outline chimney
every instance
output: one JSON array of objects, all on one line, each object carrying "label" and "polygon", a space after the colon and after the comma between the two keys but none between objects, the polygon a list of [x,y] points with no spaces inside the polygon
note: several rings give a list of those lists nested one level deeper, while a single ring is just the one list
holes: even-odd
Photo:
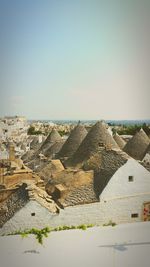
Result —
[{"label": "chimney", "polygon": [[10,161],[14,161],[15,159],[15,149],[13,144],[10,144],[9,149],[9,159]]},{"label": "chimney", "polygon": [[0,184],[4,184],[4,170],[3,166],[0,166]]},{"label": "chimney", "polygon": [[112,150],[112,144],[107,144],[105,148],[107,152],[108,151]]}]

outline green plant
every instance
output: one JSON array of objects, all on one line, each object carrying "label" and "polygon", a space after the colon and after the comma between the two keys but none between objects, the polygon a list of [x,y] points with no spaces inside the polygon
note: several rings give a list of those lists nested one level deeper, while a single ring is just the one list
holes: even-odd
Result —
[{"label": "green plant", "polygon": [[116,223],[111,221],[111,220],[107,223],[103,224],[103,226],[116,226]]},{"label": "green plant", "polygon": [[150,126],[145,123],[138,125],[134,124],[136,125],[123,125],[119,128],[121,129],[117,129],[118,134],[123,135],[127,135],[125,134],[129,135],[133,135],[137,132],[142,128],[143,128],[143,130],[147,133],[145,134],[150,135]]},{"label": "green plant", "polygon": [[83,224],[81,225],[80,226],[79,224],[78,229],[86,230],[87,228],[87,226]]},{"label": "green plant", "polygon": [[42,245],[43,243],[43,239],[44,237],[48,237],[48,234],[53,231],[59,231],[75,229],[79,229],[86,230],[86,229],[94,226],[93,224],[87,224],[89,225],[81,224],[82,225],[75,226],[73,225],[69,226],[65,225],[53,228],[46,227],[42,229],[39,229],[33,228],[29,230],[21,231],[22,230],[14,232],[7,235],[21,235],[23,238],[29,236],[27,235],[31,234],[35,235],[35,237],[39,243],[40,244]]},{"label": "green plant", "polygon": [[28,234],[24,232],[22,233],[21,234],[22,238],[24,238],[28,236]]},{"label": "green plant", "polygon": [[43,244],[43,237],[48,237],[48,235],[51,231],[49,227],[46,227],[42,229],[31,228],[33,229],[22,231],[24,232],[20,231],[14,233],[15,235],[18,234],[22,236],[23,238],[29,236],[27,235],[31,234],[35,235],[35,237],[40,244]]},{"label": "green plant", "polygon": [[28,135],[38,135],[42,134],[42,131],[38,130],[39,131],[35,130],[35,127],[34,126],[30,126],[28,130]]},{"label": "green plant", "polygon": [[52,229],[51,231],[60,231],[65,230],[78,229],[87,230],[85,229],[95,226],[92,224],[87,224],[89,225],[82,224],[81,225],[75,226],[73,225],[69,226],[65,225],[57,227]]},{"label": "green plant", "polygon": [[61,135],[59,136],[69,135],[69,132],[68,132],[64,130],[60,130],[57,132]]}]

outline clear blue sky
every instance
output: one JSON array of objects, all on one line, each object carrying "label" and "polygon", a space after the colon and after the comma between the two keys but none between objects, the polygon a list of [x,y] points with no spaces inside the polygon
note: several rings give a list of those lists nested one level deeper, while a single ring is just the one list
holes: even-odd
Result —
[{"label": "clear blue sky", "polygon": [[118,0],[17,0],[0,0],[0,34],[1,38],[0,47],[0,54],[1,64],[0,71],[1,75],[0,84],[1,91],[0,100],[0,116],[9,115],[24,115],[31,119],[150,119],[149,104],[150,95],[149,90],[149,49],[150,45],[149,24],[150,10],[149,1],[128,0],[124,1]]}]

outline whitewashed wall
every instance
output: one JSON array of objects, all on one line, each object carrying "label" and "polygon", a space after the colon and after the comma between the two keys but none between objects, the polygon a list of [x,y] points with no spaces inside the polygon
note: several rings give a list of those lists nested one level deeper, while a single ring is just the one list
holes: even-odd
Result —
[{"label": "whitewashed wall", "polygon": [[[35,201],[31,201],[24,207],[13,216],[3,227],[0,231],[0,234],[12,232],[18,230],[22,230],[29,229],[33,227],[42,228],[46,226],[56,227],[62,225],[70,225],[89,224],[89,223],[102,225],[108,223],[110,220],[116,223],[122,223],[133,222],[142,220],[143,203],[150,201],[150,173],[146,169],[133,159],[129,159],[127,163],[118,170],[109,182],[107,186],[104,190],[100,197],[100,202],[89,204],[80,205],[72,207],[68,207],[60,211],[60,214],[54,214],[50,213],[47,209],[41,206]],[[129,174],[133,176],[134,180],[133,182],[128,182],[128,178]],[[131,214],[138,214],[138,218],[132,218]],[[36,216],[30,216],[34,212]]]},{"label": "whitewashed wall", "polygon": [[[15,213],[15,215],[7,222],[5,224],[1,230],[0,228],[0,235],[1,233],[12,232],[10,233],[20,230],[30,229],[34,227],[37,228],[42,228],[46,225],[49,224],[50,226],[50,223],[52,216],[56,216],[51,213],[44,207],[43,207],[35,201],[33,200],[31,201],[29,201],[22,209]],[[35,213],[35,216],[31,216],[31,213]]]},{"label": "whitewashed wall", "polygon": [[[46,226],[54,227],[58,226],[67,225],[92,224],[102,225],[107,224],[110,220],[118,224],[121,223],[126,223],[138,221],[142,220],[143,203],[149,201],[150,201],[150,194],[145,194],[141,195],[132,197],[110,200],[106,202],[100,202],[89,204],[81,205],[70,207],[68,207],[63,210],[61,210],[60,214],[55,215],[51,213],[46,209],[34,201],[29,202],[26,206],[16,213],[14,217],[9,220],[0,230],[0,234],[12,233],[14,231],[30,229],[34,227],[37,228],[42,228]],[[130,214],[138,213],[138,218],[132,218]],[[31,216],[31,212],[35,212],[35,216]]]},{"label": "whitewashed wall", "polygon": [[[102,201],[119,197],[122,197],[134,195],[141,193],[150,193],[150,172],[149,172],[140,164],[135,160],[133,159],[129,159],[122,167],[118,169],[118,170],[113,176],[105,188],[100,196],[100,200]],[[129,182],[129,176],[133,176],[133,182]]]}]

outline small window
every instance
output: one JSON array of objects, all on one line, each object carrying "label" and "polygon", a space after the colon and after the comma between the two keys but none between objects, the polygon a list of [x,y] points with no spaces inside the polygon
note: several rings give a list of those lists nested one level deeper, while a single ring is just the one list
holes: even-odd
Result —
[{"label": "small window", "polygon": [[32,214],[31,212],[31,216],[35,216],[35,215],[34,211]]},{"label": "small window", "polygon": [[104,147],[104,143],[103,142],[99,142],[98,145],[100,147]]},{"label": "small window", "polygon": [[133,182],[134,179],[133,176],[129,176],[128,179],[129,182]]},{"label": "small window", "polygon": [[138,218],[139,216],[139,214],[137,213],[133,213],[132,215],[131,213],[131,218]]}]

